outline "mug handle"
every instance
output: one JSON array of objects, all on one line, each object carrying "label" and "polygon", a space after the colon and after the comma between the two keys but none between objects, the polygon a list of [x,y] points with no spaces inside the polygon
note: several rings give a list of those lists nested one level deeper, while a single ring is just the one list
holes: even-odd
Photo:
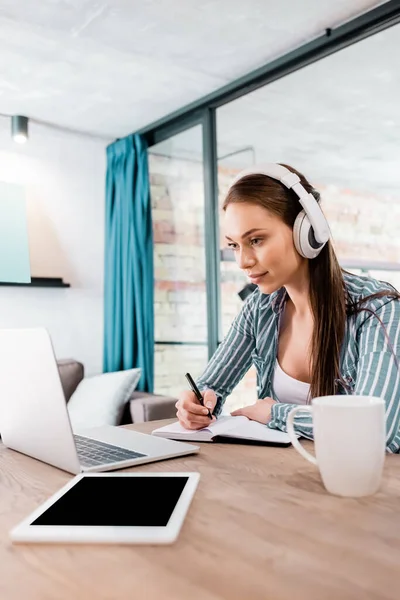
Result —
[{"label": "mug handle", "polygon": [[311,406],[301,406],[296,407],[292,409],[288,415],[287,420],[287,432],[294,447],[304,458],[313,464],[317,466],[317,461],[315,457],[305,450],[299,442],[296,434],[294,428],[294,418],[297,412],[303,411],[309,412],[312,416],[313,410]]}]

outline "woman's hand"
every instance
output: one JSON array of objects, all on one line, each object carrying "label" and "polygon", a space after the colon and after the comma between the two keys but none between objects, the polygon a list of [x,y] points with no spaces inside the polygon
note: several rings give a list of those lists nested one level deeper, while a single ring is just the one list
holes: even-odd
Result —
[{"label": "woman's hand", "polygon": [[177,408],[177,417],[181,425],[187,429],[194,430],[209,426],[211,422],[216,420],[214,415],[211,420],[208,415],[210,410],[211,415],[216,405],[217,398],[213,390],[206,390],[201,393],[203,397],[205,406],[201,405],[195,395],[192,391],[186,390],[179,395],[179,399],[174,406]]},{"label": "woman's hand", "polygon": [[256,403],[231,412],[231,416],[245,416],[251,420],[257,421],[263,424],[265,424],[269,422],[271,415],[271,409],[272,405],[276,403],[272,398],[266,398],[257,401]]}]

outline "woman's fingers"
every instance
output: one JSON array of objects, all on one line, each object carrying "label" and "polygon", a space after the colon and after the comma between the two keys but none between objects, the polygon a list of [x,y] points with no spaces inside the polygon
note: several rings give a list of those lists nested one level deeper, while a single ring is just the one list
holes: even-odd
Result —
[{"label": "woman's fingers", "polygon": [[206,425],[209,424],[210,420],[207,416],[202,415],[197,415],[189,412],[184,409],[179,409],[178,412],[179,414],[184,420],[192,422]]},{"label": "woman's fingers", "polygon": [[[211,420],[209,417],[209,409],[202,405],[192,391],[186,390],[179,395],[179,398],[175,405],[177,412],[177,417],[182,426],[188,429],[200,429],[208,426],[215,417]],[[217,399],[215,393],[211,390],[207,390],[203,393],[204,403],[209,404],[211,413],[216,404]]]},{"label": "woman's fingers", "polygon": [[243,409],[239,409],[232,411],[230,414],[233,416],[239,416],[244,415]]},{"label": "woman's fingers", "polygon": [[208,409],[201,405],[197,399],[194,393],[190,391],[186,391],[181,393],[179,399],[175,405],[178,410],[183,409],[195,415],[208,415]]},{"label": "woman's fingers", "polygon": [[175,405],[175,406],[178,411],[180,410],[184,411],[189,414],[198,417],[203,417],[208,415],[208,409],[205,408],[200,405],[186,404],[182,404],[178,401]]},{"label": "woman's fingers", "polygon": [[215,392],[212,390],[206,390],[203,392],[204,404],[210,411],[212,413],[215,407],[217,402],[217,398]]},{"label": "woman's fingers", "polygon": [[178,409],[177,416],[180,422],[190,423],[197,426],[199,428],[208,426],[211,422],[209,418],[204,416],[193,415],[193,414],[188,412],[183,409]]}]

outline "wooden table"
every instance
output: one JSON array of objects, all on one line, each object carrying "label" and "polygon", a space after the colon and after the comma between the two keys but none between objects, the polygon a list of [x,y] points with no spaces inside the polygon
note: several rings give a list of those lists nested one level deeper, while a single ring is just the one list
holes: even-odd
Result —
[{"label": "wooden table", "polygon": [[[303,460],[293,448],[216,444],[202,444],[200,454],[136,467],[137,471],[199,471],[201,475],[199,485],[177,542],[173,546],[14,545],[9,542],[8,531],[70,479],[71,475],[43,463],[4,448],[0,447],[0,600],[54,600],[137,599],[184,600],[241,599],[295,600],[398,599],[400,585],[400,456],[387,455],[384,482],[380,492],[372,497],[360,499],[343,499],[329,495],[322,486],[317,470]],[[130,427],[146,433],[166,422],[160,421]]]}]

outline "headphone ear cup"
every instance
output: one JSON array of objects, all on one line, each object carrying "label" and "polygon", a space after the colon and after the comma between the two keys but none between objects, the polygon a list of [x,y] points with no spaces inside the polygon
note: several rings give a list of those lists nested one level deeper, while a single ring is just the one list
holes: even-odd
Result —
[{"label": "headphone ear cup", "polygon": [[303,209],[297,216],[293,228],[293,239],[295,247],[298,253],[305,258],[312,259],[318,256],[325,244],[321,244],[317,249],[310,245],[310,233],[314,239],[312,227],[307,215]]}]

